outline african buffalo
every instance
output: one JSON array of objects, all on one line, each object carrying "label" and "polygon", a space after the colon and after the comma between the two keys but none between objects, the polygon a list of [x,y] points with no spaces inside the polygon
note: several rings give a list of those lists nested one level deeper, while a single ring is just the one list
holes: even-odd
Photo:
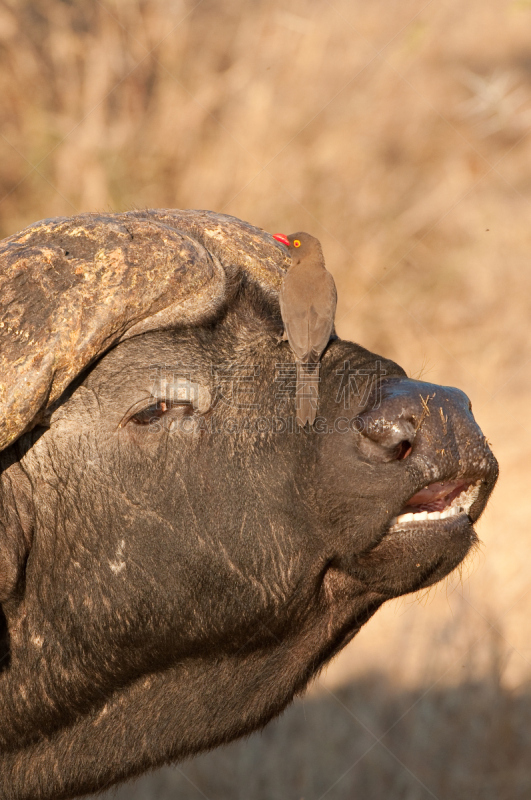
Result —
[{"label": "african buffalo", "polygon": [[293,355],[283,336],[277,293],[290,256],[271,236],[236,219],[207,212],[162,210],[44,220],[1,244],[0,391],[0,582],[2,663],[0,677],[0,797],[4,800],[60,800],[99,790],[161,764],[203,751],[255,730],[279,713],[386,600],[434,584],[457,566],[477,541],[473,528],[495,483],[498,467],[461,391],[408,379],[401,367],[352,343],[334,338],[322,356],[318,417],[312,430],[294,426]]}]

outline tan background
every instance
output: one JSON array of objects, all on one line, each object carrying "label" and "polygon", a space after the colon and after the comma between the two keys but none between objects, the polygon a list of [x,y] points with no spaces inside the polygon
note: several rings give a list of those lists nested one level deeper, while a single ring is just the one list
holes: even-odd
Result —
[{"label": "tan background", "polygon": [[208,208],[239,216],[270,231],[307,230],[320,238],[339,291],[338,333],[398,361],[412,376],[464,388],[501,464],[501,478],[478,530],[483,544],[456,575],[421,596],[404,598],[383,608],[301,700],[261,734],[118,790],[118,800],[199,800],[416,800],[435,799],[527,800],[531,795],[531,585],[529,515],[531,508],[530,342],[531,288],[531,0],[286,0],[87,0],[80,2],[4,0],[0,3],[0,229],[4,236],[38,219],[82,211],[164,206]]}]

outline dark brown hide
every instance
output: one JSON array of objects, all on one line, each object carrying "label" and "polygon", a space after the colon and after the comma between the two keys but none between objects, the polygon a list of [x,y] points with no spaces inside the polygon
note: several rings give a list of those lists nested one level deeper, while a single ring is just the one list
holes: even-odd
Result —
[{"label": "dark brown hide", "polygon": [[315,345],[320,357],[319,414],[312,429],[295,425],[295,394],[289,380],[295,357],[282,335],[278,290],[289,259],[285,248],[268,235],[240,221],[210,213],[161,210],[45,221],[4,242],[2,253],[2,437],[9,444],[0,455],[0,800],[66,800],[100,790],[153,768],[204,751],[260,728],[277,715],[386,600],[431,585],[455,568],[477,542],[474,526],[496,481],[497,464],[461,390],[409,380],[398,365],[350,342],[322,337]]}]

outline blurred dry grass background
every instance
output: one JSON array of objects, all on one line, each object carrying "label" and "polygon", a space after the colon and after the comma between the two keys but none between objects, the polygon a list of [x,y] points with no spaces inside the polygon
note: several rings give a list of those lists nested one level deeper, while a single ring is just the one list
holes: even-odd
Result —
[{"label": "blurred dry grass background", "polygon": [[472,399],[476,415],[501,463],[501,478],[491,504],[478,527],[483,545],[460,572],[421,598],[407,597],[382,609],[301,701],[261,734],[118,790],[120,800],[302,800],[422,800],[429,798],[516,800],[531,797],[531,582],[529,520],[531,505],[530,341],[531,291],[531,0],[403,0],[399,3],[382,0],[139,0],[0,0],[0,232],[4,236],[38,219],[81,211],[166,206],[214,209],[239,216],[270,231],[305,229],[320,237],[339,290],[338,332],[400,362],[412,376],[461,387]]}]

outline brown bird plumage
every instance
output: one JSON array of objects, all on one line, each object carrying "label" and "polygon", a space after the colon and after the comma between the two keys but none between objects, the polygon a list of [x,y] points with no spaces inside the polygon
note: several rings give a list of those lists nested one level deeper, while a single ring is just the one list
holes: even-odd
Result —
[{"label": "brown bird plumage", "polygon": [[326,269],[320,242],[314,237],[302,231],[291,235],[275,234],[275,238],[288,247],[293,262],[284,278],[279,297],[281,313],[285,329],[285,335],[296,358],[297,372],[296,404],[298,425],[304,426],[308,421],[312,427],[316,416],[319,393],[320,358],[328,343],[333,330],[337,299],[336,289],[333,277]]}]

